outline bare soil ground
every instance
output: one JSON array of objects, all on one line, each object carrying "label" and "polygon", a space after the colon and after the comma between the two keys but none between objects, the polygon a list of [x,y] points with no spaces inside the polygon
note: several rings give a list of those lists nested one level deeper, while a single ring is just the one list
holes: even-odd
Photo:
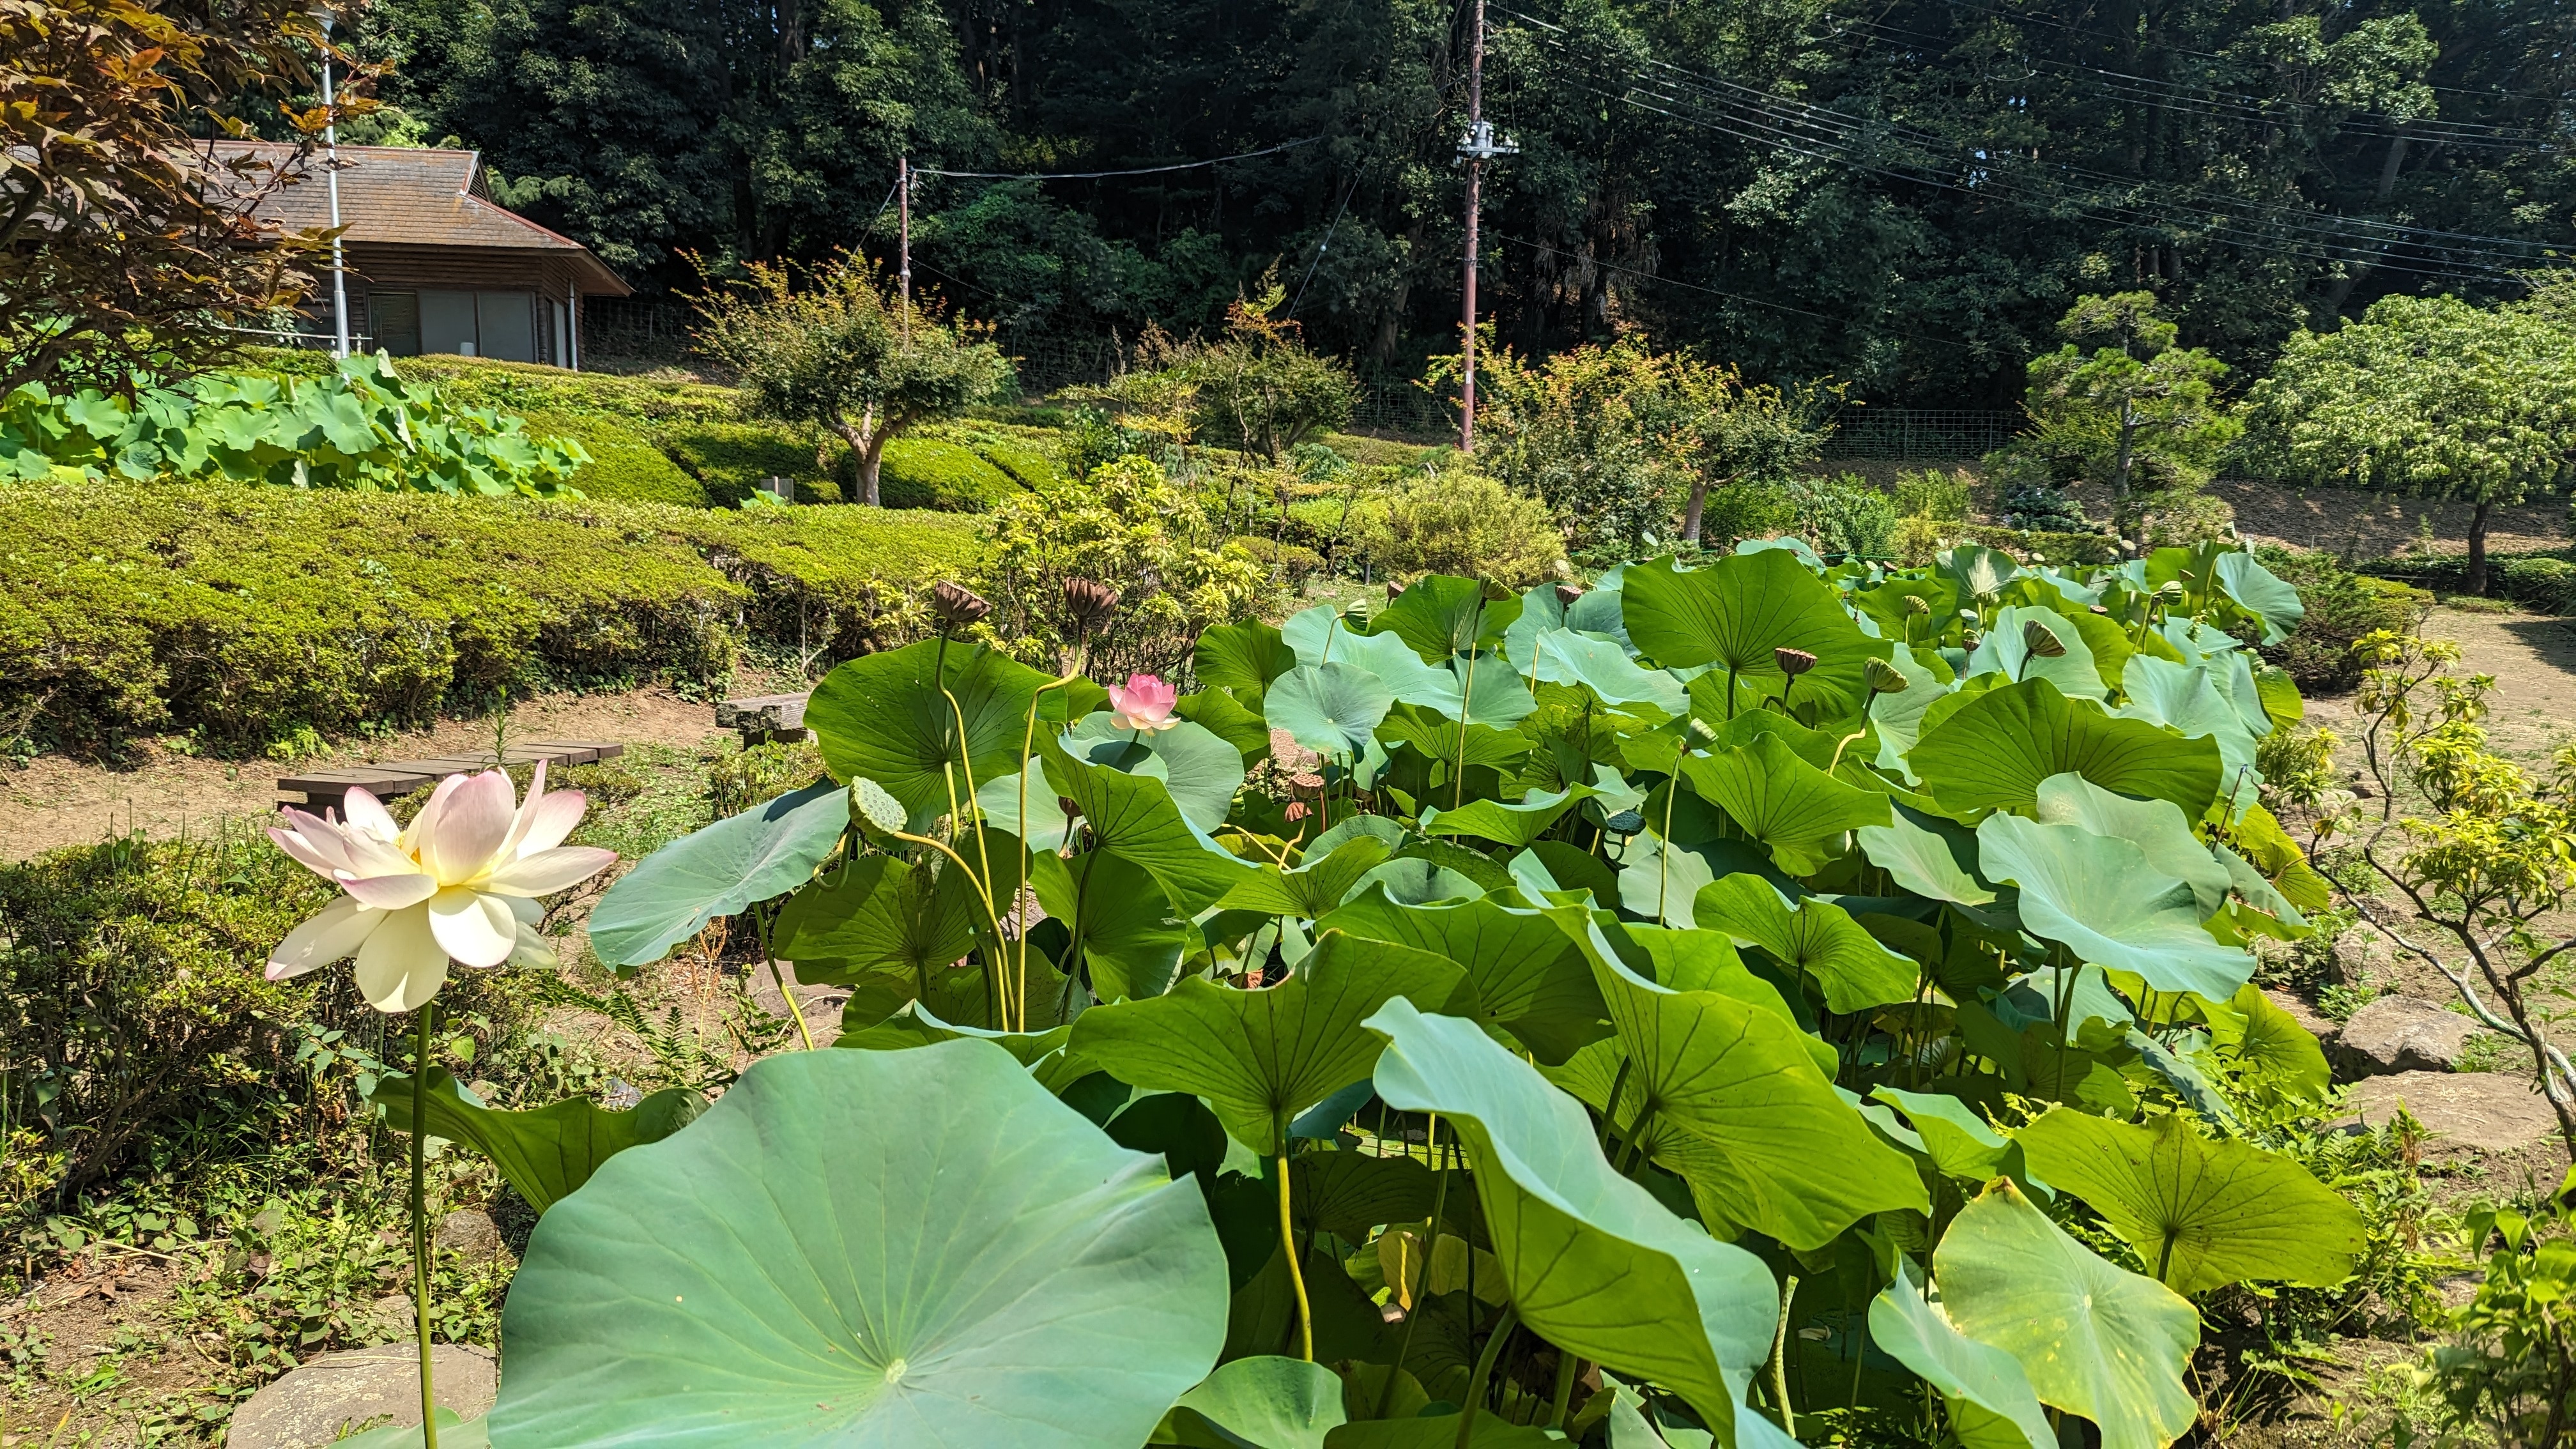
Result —
[{"label": "bare soil ground", "polygon": [[[2349,489],[2287,487],[2238,479],[2221,479],[2208,490],[2234,507],[2238,532],[2248,540],[2324,550],[2355,559],[2398,557],[2417,547],[2421,519],[2430,518],[2435,554],[2463,554],[2472,510],[2468,504],[2403,498]],[[2546,503],[2494,509],[2489,524],[2489,549],[2494,552],[2521,552],[2559,547],[2568,541],[2568,511],[2562,503]]]},{"label": "bare soil ground", "polygon": [[[445,720],[430,728],[347,742],[327,753],[286,764],[270,760],[227,761],[198,757],[157,742],[137,745],[122,763],[107,766],[44,755],[17,769],[0,767],[0,860],[24,859],[46,850],[137,830],[160,838],[207,827],[218,818],[266,814],[279,799],[274,782],[297,765],[393,760],[490,747],[494,733],[490,721]],[[508,733],[519,739],[574,738],[693,747],[715,731],[711,705],[656,688],[621,694],[567,694],[538,697],[511,709]]]}]

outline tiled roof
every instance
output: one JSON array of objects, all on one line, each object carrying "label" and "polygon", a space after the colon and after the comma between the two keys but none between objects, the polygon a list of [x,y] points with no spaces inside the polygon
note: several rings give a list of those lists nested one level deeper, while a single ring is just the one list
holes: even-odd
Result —
[{"label": "tiled roof", "polygon": [[[348,243],[575,252],[593,284],[583,289],[622,294],[630,290],[581,244],[515,214],[491,200],[482,181],[478,152],[454,149],[339,146],[340,211]],[[330,226],[329,176],[317,151],[300,181],[280,188],[257,207],[256,215],[291,232]],[[246,150],[285,159],[293,148],[265,142],[222,146],[227,155]]]}]

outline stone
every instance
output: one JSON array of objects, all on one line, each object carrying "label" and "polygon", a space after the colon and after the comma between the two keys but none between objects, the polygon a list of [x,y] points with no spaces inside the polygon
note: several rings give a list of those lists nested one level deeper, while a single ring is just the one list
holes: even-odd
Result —
[{"label": "stone", "polygon": [[441,1219],[434,1236],[434,1245],[438,1250],[455,1252],[469,1261],[484,1261],[499,1256],[504,1243],[497,1225],[487,1213],[472,1209],[459,1209],[450,1212]]},{"label": "stone", "polygon": [[2430,1132],[2455,1143],[2494,1153],[2512,1152],[2556,1134],[2557,1120],[2552,1107],[2519,1076],[2500,1073],[2463,1073],[2412,1071],[2372,1077],[2355,1086],[2349,1099],[2359,1123],[2375,1128],[2393,1119],[2400,1104]]},{"label": "stone", "polygon": [[2322,1015],[2306,1000],[2293,992],[2278,988],[2263,988],[2263,994],[2275,1006],[2330,1048],[2340,1032],[2338,1025]]},{"label": "stone", "polygon": [[2383,933],[2366,924],[2357,924],[2346,929],[2335,937],[2331,948],[2334,965],[2345,983],[2364,983],[2390,974],[2395,968],[2395,948]]},{"label": "stone", "polygon": [[2339,1034],[2334,1048],[2338,1064],[2347,1080],[2395,1072],[2448,1071],[2454,1068],[2468,1041],[2482,1030],[2473,1019],[2422,999],[2404,996],[2386,996],[2370,1001],[2351,1017]]},{"label": "stone", "polygon": [[[420,1422],[417,1346],[410,1342],[323,1354],[262,1388],[233,1415],[225,1442],[227,1449],[325,1449],[354,1430],[388,1425],[411,1426]],[[488,1413],[497,1398],[498,1356],[483,1347],[442,1344],[433,1347],[433,1373],[436,1402],[466,1420]]]},{"label": "stone", "polygon": [[362,1326],[370,1340],[378,1343],[413,1340],[417,1327],[416,1307],[410,1294],[393,1291],[382,1296],[371,1305],[362,1321]]}]

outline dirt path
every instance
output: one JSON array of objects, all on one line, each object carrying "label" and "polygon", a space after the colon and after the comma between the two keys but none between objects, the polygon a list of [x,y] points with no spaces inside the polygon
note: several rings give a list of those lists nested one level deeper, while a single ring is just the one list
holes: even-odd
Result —
[{"label": "dirt path", "polygon": [[2576,620],[2519,612],[2491,613],[2436,607],[2421,629],[2425,639],[2454,639],[2462,649],[2460,673],[2494,675],[2487,729],[2496,748],[2530,765],[2543,766],[2556,747],[2576,741]]},{"label": "dirt path", "polygon": [[[18,860],[59,846],[90,842],[133,829],[164,837],[217,819],[266,813],[276,803],[275,779],[289,768],[272,761],[211,761],[144,744],[127,767],[107,768],[46,755],[19,769],[0,768],[0,860]],[[533,700],[512,709],[509,732],[520,739],[575,738],[695,746],[713,731],[711,706],[657,689],[614,695],[555,695]],[[305,764],[403,759],[491,746],[489,722],[450,720],[428,729],[350,744]]]}]

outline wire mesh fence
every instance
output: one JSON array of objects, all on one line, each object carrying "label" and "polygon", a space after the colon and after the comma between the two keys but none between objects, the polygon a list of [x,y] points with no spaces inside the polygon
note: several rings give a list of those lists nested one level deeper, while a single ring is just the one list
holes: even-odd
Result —
[{"label": "wire mesh fence", "polygon": [[613,298],[591,296],[582,302],[582,342],[584,361],[605,365],[611,363],[682,364],[689,358],[694,314],[689,305],[671,298],[645,297]]},{"label": "wire mesh fence", "polygon": [[1974,458],[2001,447],[2014,437],[2026,420],[2015,410],[1962,410],[1887,408],[1858,408],[1843,413],[1823,452],[1827,458]]}]

